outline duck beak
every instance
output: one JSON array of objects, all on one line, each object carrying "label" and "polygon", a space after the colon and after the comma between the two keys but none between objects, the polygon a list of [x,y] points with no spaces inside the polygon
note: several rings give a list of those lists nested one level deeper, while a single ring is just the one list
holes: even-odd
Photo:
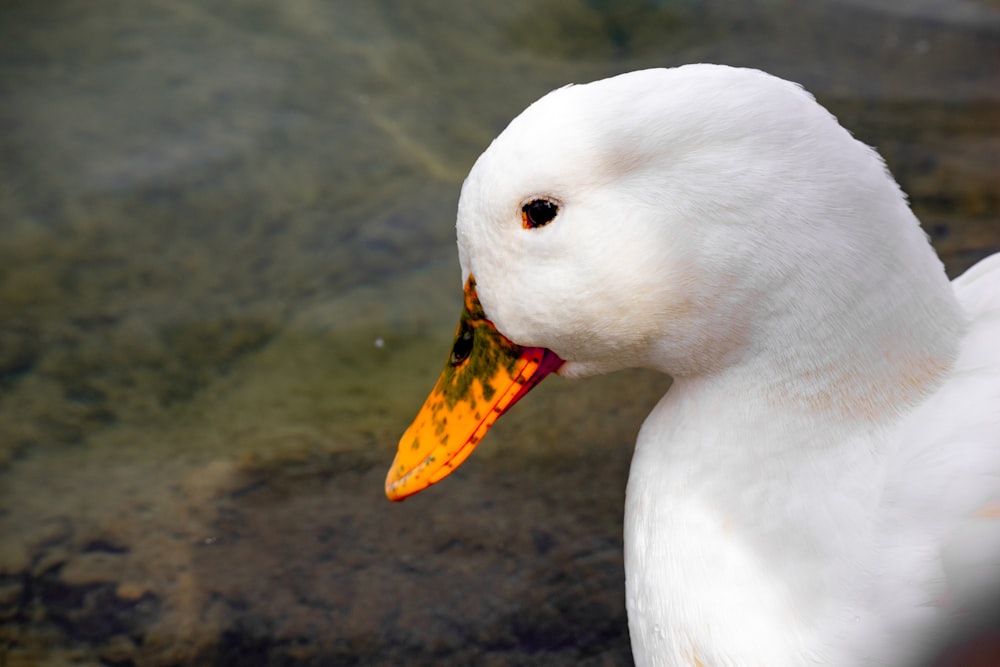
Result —
[{"label": "duck beak", "polygon": [[466,459],[497,419],[546,376],[560,367],[564,361],[548,349],[517,346],[502,335],[486,317],[476,294],[474,277],[470,276],[464,288],[464,304],[451,353],[434,388],[415,419],[401,438],[396,456],[387,476],[385,487],[387,498],[400,501],[442,480]]}]

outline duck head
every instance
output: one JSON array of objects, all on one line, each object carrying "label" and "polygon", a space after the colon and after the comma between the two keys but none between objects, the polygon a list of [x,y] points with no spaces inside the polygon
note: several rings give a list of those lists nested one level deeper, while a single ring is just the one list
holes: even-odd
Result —
[{"label": "duck head", "polygon": [[801,87],[758,71],[711,65],[691,65],[679,68],[638,71],[589,84],[564,87],[544,96],[518,116],[478,159],[464,184],[458,208],[457,231],[466,302],[454,348],[436,389],[403,439],[386,483],[388,497],[399,500],[439,480],[464,459],[496,418],[550,371],[574,378],[629,367],[652,367],[679,378],[723,372],[753,355],[790,368],[795,365],[780,357],[793,348],[808,356],[819,345],[788,344],[814,322],[819,339],[841,320],[878,318],[886,305],[866,297],[872,284],[903,284],[929,262],[941,271],[900,191],[875,151],[855,140]]}]

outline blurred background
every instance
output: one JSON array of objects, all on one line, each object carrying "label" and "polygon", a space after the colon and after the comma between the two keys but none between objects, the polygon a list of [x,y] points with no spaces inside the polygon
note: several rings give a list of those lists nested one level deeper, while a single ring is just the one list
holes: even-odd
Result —
[{"label": "blurred background", "polygon": [[488,142],[527,104],[554,87],[640,68],[703,61],[758,67],[803,84],[853,132],[884,155],[953,276],[1000,247],[1000,2],[993,0],[652,1],[548,0],[398,2],[115,0],[0,1],[0,665],[629,665],[621,551],[622,502],[632,443],[643,417],[670,381],[641,371],[576,382],[551,379],[500,422],[469,462],[448,481],[398,506],[384,500],[383,479],[401,433],[428,393],[447,354],[462,298],[453,224],[461,180]]}]

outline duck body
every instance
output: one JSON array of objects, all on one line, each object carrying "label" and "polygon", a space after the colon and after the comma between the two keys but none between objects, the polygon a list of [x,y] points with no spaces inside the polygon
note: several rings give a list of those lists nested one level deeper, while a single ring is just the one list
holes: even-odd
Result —
[{"label": "duck body", "polygon": [[801,87],[758,71],[711,65],[691,65],[674,69],[646,70],[551,92],[515,119],[478,160],[462,188],[457,225],[462,277],[476,288],[483,316],[507,342],[558,357],[562,376],[579,377],[638,365],[671,374],[675,382],[644,423],[638,436],[627,488],[624,525],[627,610],[636,665],[908,665],[920,660],[1000,583],[1000,255],[988,258],[951,284],[898,186],[875,151],[854,139]]},{"label": "duck body", "polygon": [[1000,515],[997,453],[1000,437],[1000,255],[981,264],[982,281],[956,281],[956,292],[970,323],[950,370],[911,408],[880,421],[865,417],[851,422],[810,411],[797,415],[754,402],[769,390],[742,380],[679,379],[647,418],[638,437],[626,498],[625,549],[630,636],[637,665],[922,665],[967,628],[962,625],[1000,598]]}]

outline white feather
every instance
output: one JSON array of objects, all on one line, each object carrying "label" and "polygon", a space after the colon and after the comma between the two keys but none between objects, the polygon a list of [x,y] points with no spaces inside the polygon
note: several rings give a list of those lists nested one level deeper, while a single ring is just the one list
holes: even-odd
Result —
[{"label": "white feather", "polygon": [[[710,65],[694,65],[670,70],[649,70],[553,91],[517,117],[480,158],[464,185],[457,226],[463,279],[474,273],[484,310],[500,331],[519,344],[551,348],[567,361],[561,373],[573,377],[637,365],[673,374],[675,383],[644,423],[637,442],[627,493],[625,530],[628,615],[635,659],[638,665],[904,665],[925,655],[1000,584],[1000,255],[985,260],[951,285],[899,188],[874,150],[858,142],[801,88],[761,72]],[[557,218],[544,227],[524,229],[520,208],[537,197],[559,205]]]}]

